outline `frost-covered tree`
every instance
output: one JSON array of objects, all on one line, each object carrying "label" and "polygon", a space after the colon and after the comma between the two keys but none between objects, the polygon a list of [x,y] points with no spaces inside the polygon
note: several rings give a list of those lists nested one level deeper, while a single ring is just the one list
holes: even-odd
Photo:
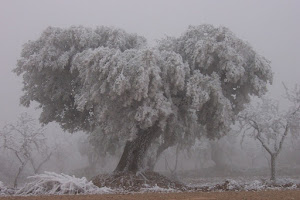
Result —
[{"label": "frost-covered tree", "polygon": [[249,105],[240,115],[240,123],[245,132],[244,133],[258,140],[264,149],[267,151],[271,158],[271,180],[276,180],[276,163],[278,156],[282,149],[282,147],[288,134],[299,135],[300,127],[300,91],[297,86],[293,91],[289,91],[286,87],[287,94],[287,98],[291,104],[288,110],[281,110],[277,101],[271,99],[266,97],[261,99],[261,101],[253,105]]},{"label": "frost-covered tree", "polygon": [[44,129],[36,126],[35,121],[31,116],[24,112],[18,119],[17,123],[6,125],[0,133],[0,137],[1,141],[0,146],[5,150],[11,152],[14,157],[17,161],[18,165],[18,169],[15,173],[14,182],[14,187],[17,187],[18,181],[26,166],[29,166],[32,170],[34,174],[39,173],[44,164],[49,161],[52,154],[46,142],[46,138],[44,135]]},{"label": "frost-covered tree", "polygon": [[18,75],[23,75],[24,91],[21,102],[24,106],[28,106],[32,100],[38,102],[42,110],[40,121],[45,124],[54,121],[58,122],[62,128],[70,132],[81,130],[88,132],[94,132],[100,129],[98,134],[109,142],[120,143],[127,141],[121,158],[114,172],[135,172],[145,167],[144,162],[149,149],[156,147],[157,157],[164,150],[180,141],[187,143],[194,142],[195,137],[204,134],[211,138],[219,137],[227,132],[237,113],[243,109],[243,105],[249,101],[251,95],[259,96],[265,93],[267,84],[272,82],[272,75],[269,63],[266,59],[259,55],[246,43],[236,37],[231,31],[223,27],[216,28],[210,25],[191,27],[179,38],[167,38],[160,41],[156,47],[151,48],[146,46],[146,40],[142,37],[115,28],[99,27],[95,29],[80,27],[73,27],[65,29],[51,27],[46,29],[38,40],[25,43],[15,71]]}]

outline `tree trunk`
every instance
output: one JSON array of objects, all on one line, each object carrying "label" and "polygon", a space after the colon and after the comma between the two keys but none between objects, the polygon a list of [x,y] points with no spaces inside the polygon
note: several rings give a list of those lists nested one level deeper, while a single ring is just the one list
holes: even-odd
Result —
[{"label": "tree trunk", "polygon": [[19,167],[17,175],[15,176],[14,183],[14,188],[17,188],[18,183],[18,179],[26,164],[27,163],[21,163],[23,164]]},{"label": "tree trunk", "polygon": [[127,141],[122,155],[120,160],[115,170],[114,171],[115,173],[124,172],[134,172],[134,173],[144,168],[144,159],[148,150],[152,143],[158,135],[158,128],[159,127],[155,126],[145,130],[140,130],[137,135],[137,137],[132,141]]},{"label": "tree trunk", "polygon": [[275,155],[271,155],[271,180],[274,181],[276,180],[276,160],[277,156]]},{"label": "tree trunk", "polygon": [[156,156],[149,162],[147,167],[149,167],[149,170],[152,171],[154,170],[156,164],[160,157],[163,152],[171,146],[172,146],[172,143],[170,142],[164,142],[163,144],[158,147],[156,154]]},{"label": "tree trunk", "polygon": [[211,146],[211,160],[212,160],[216,163],[215,168],[222,171],[226,170],[228,167],[226,160],[227,157],[228,159],[228,156],[226,156],[223,149],[219,146],[218,142],[212,141],[210,142]]}]

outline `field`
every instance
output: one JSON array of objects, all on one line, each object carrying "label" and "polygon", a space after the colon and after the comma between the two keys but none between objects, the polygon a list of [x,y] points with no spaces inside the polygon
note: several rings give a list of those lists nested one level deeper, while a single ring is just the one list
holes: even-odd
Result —
[{"label": "field", "polygon": [[185,192],[181,193],[155,193],[133,194],[122,194],[124,195],[116,194],[90,195],[66,195],[54,196],[56,195],[48,196],[35,196],[19,197],[15,196],[5,197],[0,197],[0,200],[141,200],[202,200],[211,200],[215,199],[220,200],[231,200],[235,199],[252,200],[268,200],[266,199],[275,200],[295,200],[300,199],[300,190],[269,190],[267,191],[261,191],[255,192],[247,191],[235,192],[231,191],[223,192],[194,192],[189,193]]}]

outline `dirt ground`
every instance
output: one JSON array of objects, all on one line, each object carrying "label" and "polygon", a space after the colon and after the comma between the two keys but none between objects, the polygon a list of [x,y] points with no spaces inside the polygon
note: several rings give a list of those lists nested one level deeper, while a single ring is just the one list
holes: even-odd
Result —
[{"label": "dirt ground", "polygon": [[225,192],[193,192],[187,193],[188,192],[179,193],[156,193],[134,194],[125,194],[121,195],[119,194],[111,195],[71,195],[49,196],[37,196],[17,197],[13,196],[7,197],[0,197],[0,200],[215,200],[232,200],[236,199],[245,200],[300,200],[300,190],[286,190],[282,191],[274,190],[267,190],[269,191],[250,192],[252,191],[244,192],[231,192],[233,191]]}]

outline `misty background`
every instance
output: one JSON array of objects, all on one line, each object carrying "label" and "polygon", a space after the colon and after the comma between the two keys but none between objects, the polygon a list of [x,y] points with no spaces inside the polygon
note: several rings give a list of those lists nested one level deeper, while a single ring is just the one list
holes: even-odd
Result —
[{"label": "misty background", "polygon": [[[271,96],[282,100],[283,89],[282,82],[291,87],[296,84],[300,84],[300,55],[300,42],[299,38],[300,32],[300,15],[299,11],[300,1],[296,0],[283,1],[279,0],[268,0],[264,1],[254,0],[243,1],[235,0],[221,1],[213,0],[186,0],[154,0],[150,1],[132,0],[121,1],[115,0],[90,0],[86,1],[74,0],[53,0],[49,1],[33,0],[20,1],[14,0],[0,0],[0,118],[0,128],[6,124],[15,122],[18,116],[24,112],[30,113],[35,118],[39,118],[39,110],[36,110],[34,103],[29,109],[19,106],[19,99],[22,93],[22,79],[12,72],[20,55],[23,44],[30,40],[36,40],[45,28],[51,26],[63,28],[80,25],[88,27],[94,27],[102,25],[121,28],[130,33],[136,33],[147,38],[149,44],[155,44],[155,40],[167,36],[179,36],[190,25],[211,24],[215,26],[226,26],[240,38],[246,41],[260,54],[270,60],[274,76],[273,85],[269,87]],[[45,168],[59,172],[70,173],[78,168],[83,168],[89,164],[86,156],[80,154],[78,146],[87,137],[82,132],[72,136],[68,133],[63,133],[59,126],[53,123],[46,126],[46,133],[50,142],[55,139],[65,142],[66,159],[61,159],[65,162],[61,168],[50,162]],[[249,165],[250,158],[257,159],[252,167],[259,163],[263,166],[268,166],[267,161],[262,153],[258,158],[247,151],[239,155],[240,142],[238,137],[232,136],[223,139],[222,148],[233,158],[230,162],[240,164],[242,169]],[[179,169],[192,169],[201,165],[197,160],[196,152],[191,158],[195,160],[187,164],[179,161]],[[257,152],[262,151],[257,143],[249,140],[244,143],[245,148],[252,149]],[[165,160],[159,162],[157,168],[161,170],[165,169]],[[179,160],[190,160],[182,153]],[[205,152],[203,149],[213,148],[209,146],[194,151]],[[229,147],[228,143],[236,143],[235,147]],[[206,162],[207,168],[215,164]],[[164,154],[171,156],[172,149]],[[295,149],[285,149],[295,153]],[[207,155],[202,155],[200,160]],[[114,159],[110,163],[115,164]],[[109,159],[102,162],[109,162]],[[289,164],[289,160],[284,164]],[[110,169],[106,165],[106,170]]]}]

